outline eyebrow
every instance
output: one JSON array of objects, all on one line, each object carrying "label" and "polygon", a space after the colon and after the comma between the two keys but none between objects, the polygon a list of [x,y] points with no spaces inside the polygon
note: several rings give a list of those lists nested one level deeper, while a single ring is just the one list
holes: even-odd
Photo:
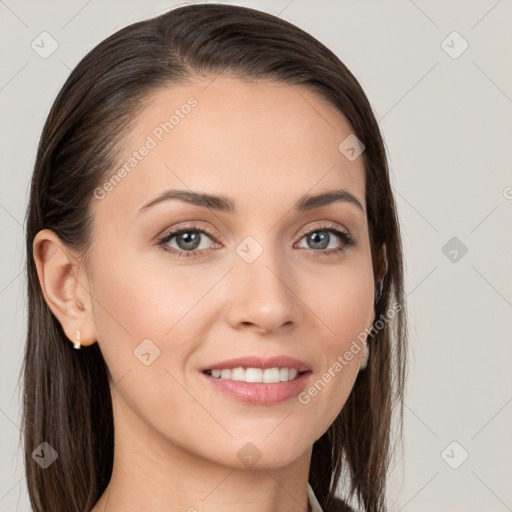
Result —
[{"label": "eyebrow", "polygon": [[[162,202],[170,200],[177,200],[198,206],[229,213],[236,213],[235,202],[228,197],[221,195],[212,195],[208,194],[182,190],[171,189],[165,191],[143,206],[142,206],[137,215],[139,215],[153,206]],[[354,205],[364,213],[365,211],[360,201],[351,193],[343,189],[338,189],[314,195],[304,195],[295,203],[295,209],[300,212],[310,211],[315,208],[331,204],[335,202],[346,202]]]}]

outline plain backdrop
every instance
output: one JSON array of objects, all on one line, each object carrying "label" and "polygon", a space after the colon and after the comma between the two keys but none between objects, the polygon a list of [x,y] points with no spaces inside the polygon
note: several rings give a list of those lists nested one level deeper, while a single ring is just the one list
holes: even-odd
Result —
[{"label": "plain backdrop", "polygon": [[[272,13],[305,29],[337,54],[359,80],[369,98],[386,140],[405,247],[407,295],[410,326],[410,363],[405,412],[404,455],[397,458],[390,480],[389,501],[391,511],[500,512],[512,509],[512,387],[511,382],[512,282],[512,181],[510,148],[512,139],[511,0],[491,0],[446,2],[438,0],[352,1],[263,0],[232,2]],[[0,511],[30,511],[19,441],[20,408],[17,385],[26,335],[26,296],[24,222],[29,183],[42,127],[54,99],[72,69],[85,54],[107,36],[130,23],[154,16],[178,3],[141,0],[107,1],[90,0],[56,1],[0,0],[1,67],[0,72],[1,152],[0,220],[2,255],[0,270],[1,334],[0,351]],[[50,55],[41,55],[41,37]]]}]

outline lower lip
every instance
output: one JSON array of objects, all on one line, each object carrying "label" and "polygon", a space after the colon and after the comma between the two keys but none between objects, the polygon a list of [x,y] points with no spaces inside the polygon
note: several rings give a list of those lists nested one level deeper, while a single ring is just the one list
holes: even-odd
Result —
[{"label": "lower lip", "polygon": [[242,381],[237,381],[226,379],[216,378],[201,372],[201,375],[218,390],[237,400],[247,403],[259,405],[270,405],[282,402],[290,399],[298,395],[306,386],[312,372],[308,371],[299,375],[293,380],[276,383],[249,383]]}]

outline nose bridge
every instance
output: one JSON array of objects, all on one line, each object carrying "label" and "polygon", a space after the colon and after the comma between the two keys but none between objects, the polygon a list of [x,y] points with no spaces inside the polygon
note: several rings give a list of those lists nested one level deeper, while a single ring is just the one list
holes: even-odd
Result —
[{"label": "nose bridge", "polygon": [[273,329],[294,319],[293,315],[294,305],[296,299],[292,289],[290,268],[286,263],[286,255],[280,252],[279,244],[273,241],[272,232],[266,236],[260,238],[261,242],[250,236],[243,240],[236,248],[236,262],[232,278],[236,289],[233,294],[232,310],[235,316],[231,319],[237,322],[250,322],[266,329]]}]

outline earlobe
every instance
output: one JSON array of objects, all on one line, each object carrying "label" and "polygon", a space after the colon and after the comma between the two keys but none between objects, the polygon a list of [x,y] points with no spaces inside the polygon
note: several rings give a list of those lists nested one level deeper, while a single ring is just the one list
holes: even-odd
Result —
[{"label": "earlobe", "polygon": [[95,342],[94,328],[90,317],[91,307],[90,294],[87,287],[87,279],[80,281],[79,272],[79,260],[74,258],[72,251],[66,248],[58,236],[51,230],[45,229],[38,232],[33,243],[33,256],[37,270],[40,286],[46,303],[60,323],[69,340],[76,342],[76,331],[80,330],[80,345],[89,345]]}]

